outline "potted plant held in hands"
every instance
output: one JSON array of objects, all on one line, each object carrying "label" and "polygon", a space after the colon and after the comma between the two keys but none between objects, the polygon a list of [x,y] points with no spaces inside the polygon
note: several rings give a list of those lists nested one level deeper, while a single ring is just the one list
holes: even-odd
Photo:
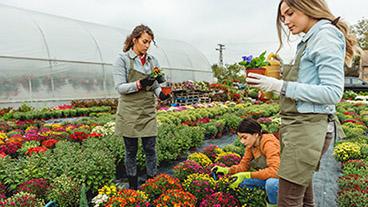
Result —
[{"label": "potted plant held in hands", "polygon": [[270,65],[270,64],[266,59],[265,54],[266,56],[266,51],[264,51],[261,55],[257,57],[253,57],[252,55],[241,57],[244,59],[238,64],[244,66],[246,69],[246,75],[248,75],[248,73],[255,73],[259,74],[264,75],[266,70],[264,67]]},{"label": "potted plant held in hands", "polygon": [[164,76],[165,76],[164,74],[159,67],[154,67],[150,75],[150,77],[157,80],[159,84],[164,83],[166,81]]}]

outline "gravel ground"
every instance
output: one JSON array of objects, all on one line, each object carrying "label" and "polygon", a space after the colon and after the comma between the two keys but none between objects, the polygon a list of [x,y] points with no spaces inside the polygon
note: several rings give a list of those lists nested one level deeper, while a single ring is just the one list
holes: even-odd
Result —
[{"label": "gravel ground", "polygon": [[333,143],[332,141],[328,150],[323,156],[321,161],[320,170],[315,173],[313,183],[314,187],[315,201],[317,207],[335,207],[337,206],[336,202],[338,189],[337,180],[341,172],[341,164],[335,160],[332,154],[333,152]]}]

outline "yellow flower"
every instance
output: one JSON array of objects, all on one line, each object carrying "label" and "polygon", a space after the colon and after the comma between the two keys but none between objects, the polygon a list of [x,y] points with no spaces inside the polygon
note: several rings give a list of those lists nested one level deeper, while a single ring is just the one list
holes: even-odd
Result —
[{"label": "yellow flower", "polygon": [[0,131],[0,140],[4,140],[4,139],[8,138],[6,134],[5,133],[1,133]]}]

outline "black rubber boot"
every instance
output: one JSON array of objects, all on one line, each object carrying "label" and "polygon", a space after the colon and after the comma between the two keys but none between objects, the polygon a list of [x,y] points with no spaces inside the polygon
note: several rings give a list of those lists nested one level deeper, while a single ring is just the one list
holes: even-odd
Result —
[{"label": "black rubber boot", "polygon": [[135,190],[137,190],[138,186],[138,176],[128,176],[129,188]]}]

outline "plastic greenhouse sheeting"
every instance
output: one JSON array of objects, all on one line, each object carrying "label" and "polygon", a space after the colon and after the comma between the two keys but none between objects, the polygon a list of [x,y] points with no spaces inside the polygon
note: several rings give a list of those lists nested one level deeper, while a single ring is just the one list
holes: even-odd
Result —
[{"label": "plastic greenhouse sheeting", "polygon": [[[0,4],[0,24],[3,28],[0,32],[0,103],[6,103],[28,101],[42,101],[118,97],[114,89],[112,75],[112,64],[117,56],[122,49],[123,43],[129,31],[117,28],[70,19],[12,7]],[[156,38],[158,48],[152,45],[150,53],[157,58],[166,75],[166,79],[175,82],[188,80],[201,81],[212,81],[213,77],[210,64],[204,55],[195,48],[187,43],[180,41]]]}]

